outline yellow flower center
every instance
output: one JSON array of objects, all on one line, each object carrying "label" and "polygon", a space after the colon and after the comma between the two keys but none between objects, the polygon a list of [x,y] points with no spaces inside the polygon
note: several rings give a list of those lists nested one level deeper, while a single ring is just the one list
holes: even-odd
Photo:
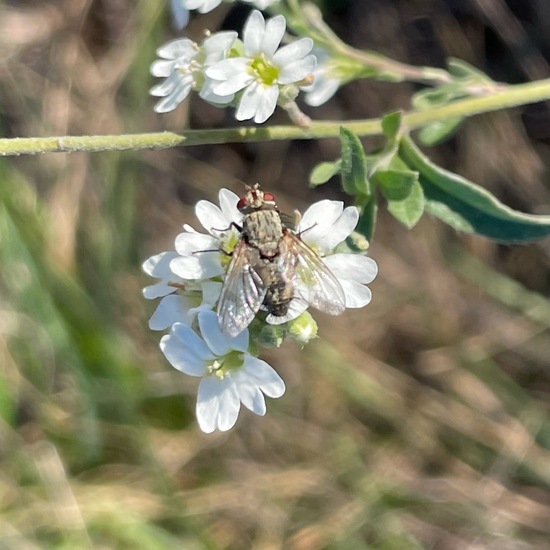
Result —
[{"label": "yellow flower center", "polygon": [[207,366],[207,371],[209,375],[213,375],[220,379],[223,379],[230,374],[231,371],[242,367],[244,362],[244,353],[233,350],[226,355],[217,359]]},{"label": "yellow flower center", "polygon": [[252,71],[264,84],[269,85],[276,83],[279,75],[279,70],[269,62],[268,62],[263,54],[261,54],[252,61],[250,67]]}]

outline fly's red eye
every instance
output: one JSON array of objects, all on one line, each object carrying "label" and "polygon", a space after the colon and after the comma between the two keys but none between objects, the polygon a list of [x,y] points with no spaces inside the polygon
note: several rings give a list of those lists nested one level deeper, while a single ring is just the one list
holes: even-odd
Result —
[{"label": "fly's red eye", "polygon": [[240,198],[237,204],[237,209],[240,210],[246,207],[247,206],[247,202],[246,198],[242,197],[243,198]]},{"label": "fly's red eye", "polygon": [[264,201],[271,202],[275,202],[275,197],[272,193],[266,192],[265,191],[263,195]]}]

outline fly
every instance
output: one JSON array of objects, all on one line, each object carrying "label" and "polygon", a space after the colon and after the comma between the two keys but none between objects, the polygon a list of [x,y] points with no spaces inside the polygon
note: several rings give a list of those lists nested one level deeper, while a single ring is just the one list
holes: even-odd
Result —
[{"label": "fly", "polygon": [[268,320],[273,324],[278,324],[294,318],[293,300],[297,299],[304,305],[309,305],[332,315],[341,314],[345,308],[344,292],[339,282],[317,254],[300,239],[284,220],[276,204],[274,195],[260,190],[259,184],[247,188],[246,195],[238,201],[237,208],[243,215],[242,226],[234,225],[240,231],[240,239],[232,254],[231,261],[227,271],[218,306],[218,317],[222,332],[233,337],[243,331],[252,321],[261,307],[268,312]]}]

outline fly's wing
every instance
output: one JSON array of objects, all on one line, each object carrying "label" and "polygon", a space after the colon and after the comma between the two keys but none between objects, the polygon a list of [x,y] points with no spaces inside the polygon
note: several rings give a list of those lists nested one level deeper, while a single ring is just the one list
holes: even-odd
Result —
[{"label": "fly's wing", "polygon": [[285,250],[283,256],[283,271],[294,281],[296,293],[312,306],[331,315],[340,315],[345,309],[345,294],[339,281],[324,263],[320,257],[293,232],[286,230],[284,236]]},{"label": "fly's wing", "polygon": [[235,249],[225,279],[220,298],[217,313],[220,326],[223,333],[229,336],[234,337],[244,330],[251,322],[260,308],[266,292],[266,286],[253,267],[257,251],[249,246],[244,242],[240,242]]}]

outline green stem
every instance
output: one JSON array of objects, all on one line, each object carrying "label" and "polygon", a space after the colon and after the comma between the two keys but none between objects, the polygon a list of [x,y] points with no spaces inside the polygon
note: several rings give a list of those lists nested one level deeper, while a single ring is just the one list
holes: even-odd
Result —
[{"label": "green stem", "polygon": [[[243,127],[231,129],[189,130],[182,134],[168,132],[126,135],[82,136],[48,137],[0,139],[0,156],[6,156],[52,152],[91,152],[121,150],[159,149],[185,145],[185,146],[236,142],[253,142],[294,139],[312,139],[335,138],[339,137],[340,127],[344,126],[361,136],[381,135],[381,118],[364,120],[346,121],[323,121],[313,122],[306,128],[286,126]],[[403,120],[409,129],[420,128],[428,124],[458,116],[467,117],[483,113],[542,101],[550,99],[550,79],[517,85],[503,86],[484,96],[458,100],[443,106],[424,111],[412,111],[405,114]]]}]

